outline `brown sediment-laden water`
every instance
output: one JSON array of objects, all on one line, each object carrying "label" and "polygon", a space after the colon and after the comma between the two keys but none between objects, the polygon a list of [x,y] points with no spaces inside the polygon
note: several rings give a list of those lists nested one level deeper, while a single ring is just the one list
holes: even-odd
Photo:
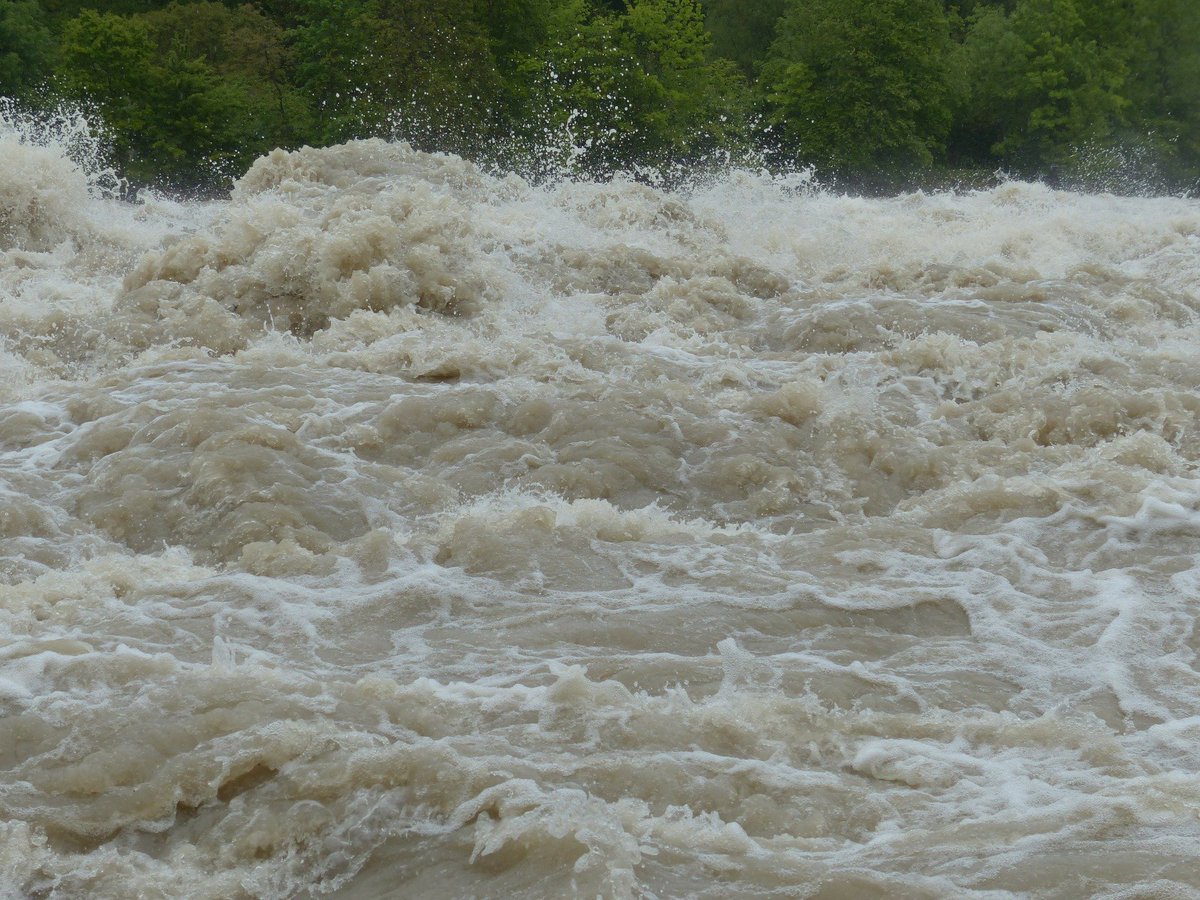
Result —
[{"label": "brown sediment-laden water", "polygon": [[1037,183],[869,200],[824,191],[801,179],[737,171],[668,191],[629,181],[533,184],[399,144],[372,141],[261,158],[223,201],[115,200],[60,149],[7,132],[0,152],[0,895],[31,898],[540,897],[1180,897],[1200,894],[1200,201],[1060,193]]}]

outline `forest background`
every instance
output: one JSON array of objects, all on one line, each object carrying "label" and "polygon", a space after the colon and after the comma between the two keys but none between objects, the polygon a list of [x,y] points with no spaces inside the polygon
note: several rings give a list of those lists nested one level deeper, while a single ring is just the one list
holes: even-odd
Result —
[{"label": "forest background", "polygon": [[423,149],[450,151],[530,177],[567,173],[601,177],[620,171],[656,178],[731,165],[791,169],[813,166],[822,182],[865,191],[976,182],[998,172],[1093,189],[1194,191],[1200,184],[1200,3],[1195,0],[260,0],[251,4],[210,0],[0,0],[0,93],[27,111],[77,107],[102,120],[112,162],[131,182],[185,190],[218,190],[273,147],[319,146],[370,135],[404,139]]}]

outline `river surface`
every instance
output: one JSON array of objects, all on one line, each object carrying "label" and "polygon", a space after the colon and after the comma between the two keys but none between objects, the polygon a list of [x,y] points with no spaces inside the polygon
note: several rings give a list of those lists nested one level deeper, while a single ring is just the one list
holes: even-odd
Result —
[{"label": "river surface", "polygon": [[802,178],[736,172],[671,191],[628,181],[533,184],[375,140],[261,158],[223,201],[116,200],[57,144],[25,140],[11,127],[0,142],[0,896],[39,898],[687,898],[1198,897],[1200,882],[1200,201],[1055,192],[1042,184],[1007,183],[990,190],[864,199],[823,191]]}]

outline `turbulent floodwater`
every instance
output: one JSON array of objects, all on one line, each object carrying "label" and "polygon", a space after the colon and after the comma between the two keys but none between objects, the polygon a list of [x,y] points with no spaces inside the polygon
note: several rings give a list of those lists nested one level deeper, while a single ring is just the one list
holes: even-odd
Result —
[{"label": "turbulent floodwater", "polygon": [[1200,201],[1076,195],[1016,182],[986,192],[856,200],[790,180],[739,172],[673,193],[633,183],[533,185],[484,173],[464,161],[379,142],[269,155],[220,203],[108,199],[57,146],[23,142],[11,128],[0,143],[0,896],[26,897],[1022,897],[1189,897],[1200,893]]}]

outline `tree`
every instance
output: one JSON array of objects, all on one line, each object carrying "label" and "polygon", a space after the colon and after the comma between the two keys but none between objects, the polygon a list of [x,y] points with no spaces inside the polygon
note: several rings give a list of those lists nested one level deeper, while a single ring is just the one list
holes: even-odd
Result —
[{"label": "tree", "polygon": [[1128,73],[1123,92],[1129,102],[1120,136],[1123,140],[1151,142],[1171,174],[1184,179],[1189,170],[1193,180],[1200,165],[1200,40],[1200,5],[1190,0],[1136,0],[1121,23],[1126,51],[1124,57]]},{"label": "tree", "polygon": [[473,0],[304,0],[303,23],[293,32],[298,84],[318,109],[321,122],[315,137],[322,141],[337,141],[355,137],[398,134],[430,148],[469,152],[493,124],[501,84],[486,33],[473,17]]},{"label": "tree", "polygon": [[1200,6],[1186,0],[1163,0],[1168,9],[1154,20],[1163,25],[1156,38],[1161,42],[1158,53],[1160,77],[1163,86],[1161,106],[1152,110],[1149,124],[1160,131],[1174,147],[1176,156],[1194,181],[1200,173],[1200,45],[1195,36],[1200,33]]},{"label": "tree", "polygon": [[570,132],[574,145],[566,149],[585,172],[600,174],[638,165],[659,165],[701,157],[736,140],[743,129],[746,90],[742,79],[728,60],[709,61],[710,40],[696,0],[633,0],[619,13],[578,0],[569,0],[560,9],[545,50],[526,59],[522,70],[527,80],[527,119],[540,122],[548,132]]},{"label": "tree", "polygon": [[310,136],[314,117],[307,99],[290,84],[294,61],[283,29],[252,5],[229,6],[212,0],[195,0],[187,3],[174,2],[163,9],[150,12],[139,18],[146,23],[160,55],[165,58],[173,54],[187,60],[200,60],[237,99],[232,102],[249,117],[235,124],[245,151],[240,156],[243,161],[276,147],[298,144]]},{"label": "tree", "polygon": [[990,153],[1025,167],[1063,162],[1076,149],[1089,142],[1102,141],[1110,135],[1128,103],[1122,93],[1127,71],[1119,39],[1099,40],[1082,13],[1080,0],[1020,0],[1010,16],[997,8],[983,9],[974,16],[966,42],[972,105],[964,120],[964,131],[975,136],[974,152],[979,153],[981,143],[988,142]]},{"label": "tree", "polygon": [[1097,175],[1116,187],[1131,174],[1145,187],[1193,182],[1200,173],[1200,8],[1199,0],[252,0],[0,0],[0,92],[22,99],[88,98],[104,117],[116,164],[132,179],[179,186],[214,185],[269,148],[370,136],[405,138],[425,149],[464,153],[533,174],[568,171],[601,176],[620,170],[675,175],[685,166],[735,155],[761,136],[769,160],[810,163],[879,188],[908,182],[934,164]]},{"label": "tree", "polygon": [[734,61],[748,78],[754,76],[760,63],[765,57],[774,38],[776,25],[784,10],[786,0],[704,0],[705,20],[712,37],[712,51],[714,55]]},{"label": "tree", "polygon": [[193,187],[240,168],[249,149],[246,134],[239,129],[247,120],[246,98],[234,85],[221,79],[202,59],[188,58],[180,47],[171,46],[164,54],[156,44],[151,23],[142,16],[126,17],[87,10],[68,22],[62,40],[62,76],[70,92],[97,103],[112,134],[117,162],[130,177],[143,181],[168,183],[180,187]]},{"label": "tree", "polygon": [[53,44],[53,38],[46,25],[44,12],[35,0],[0,0],[0,95],[14,97],[21,95],[42,80],[50,70]]},{"label": "tree", "polygon": [[789,0],[758,85],[767,115],[784,150],[802,159],[839,172],[884,174],[928,167],[943,151],[951,123],[958,65],[941,0]]},{"label": "tree", "polygon": [[40,4],[53,20],[66,20],[76,17],[86,10],[98,11],[101,7],[104,12],[125,16],[138,14],[164,7],[173,0],[40,0]]},{"label": "tree", "polygon": [[476,0],[475,17],[488,34],[496,60],[504,69],[511,69],[522,56],[537,52],[538,48],[544,45],[550,33],[555,0]]}]

